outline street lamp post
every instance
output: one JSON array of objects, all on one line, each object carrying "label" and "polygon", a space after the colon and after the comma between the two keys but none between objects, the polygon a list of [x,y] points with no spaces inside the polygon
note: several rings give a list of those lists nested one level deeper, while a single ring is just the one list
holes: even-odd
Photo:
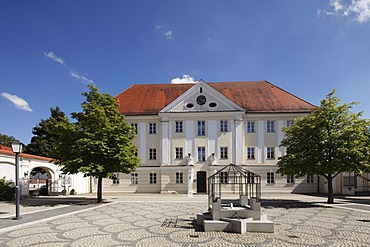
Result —
[{"label": "street lamp post", "polygon": [[16,186],[15,185],[16,192],[16,215],[14,219],[15,220],[19,220],[20,218],[20,196],[19,177],[19,155],[22,151],[22,144],[18,141],[12,141],[11,144],[13,153],[15,153],[15,176]]}]

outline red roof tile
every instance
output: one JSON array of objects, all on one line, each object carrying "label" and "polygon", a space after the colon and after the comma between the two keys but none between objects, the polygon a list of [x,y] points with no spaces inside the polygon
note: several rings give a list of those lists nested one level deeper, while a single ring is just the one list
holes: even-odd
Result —
[{"label": "red roof tile", "polygon": [[[244,109],[248,112],[309,112],[313,110],[315,106],[291,94],[267,81],[257,81],[253,82],[209,82],[207,84]],[[127,115],[153,115],[157,113],[193,86],[195,84],[136,84],[116,96],[120,104],[119,109],[122,114]]]},{"label": "red roof tile", "polygon": [[[52,162],[54,159],[46,157],[35,155],[33,155],[22,153],[18,156],[25,158],[41,160],[46,161]],[[15,155],[12,151],[12,149],[13,148],[1,145],[0,146],[0,154],[10,155],[15,156]]]}]

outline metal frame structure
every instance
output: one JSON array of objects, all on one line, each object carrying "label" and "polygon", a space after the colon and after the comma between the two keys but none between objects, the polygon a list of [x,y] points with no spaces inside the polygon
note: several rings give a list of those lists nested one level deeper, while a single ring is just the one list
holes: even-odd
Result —
[{"label": "metal frame structure", "polygon": [[[219,171],[208,178],[208,188],[209,206],[219,198],[221,198],[222,191],[225,191],[225,185],[238,185],[236,186],[230,186],[231,192],[235,193],[237,189],[240,196],[246,196],[248,199],[255,198],[257,202],[261,202],[261,176],[246,169],[241,166],[238,166],[234,164],[229,164]],[[227,174],[226,179],[224,171]]]}]

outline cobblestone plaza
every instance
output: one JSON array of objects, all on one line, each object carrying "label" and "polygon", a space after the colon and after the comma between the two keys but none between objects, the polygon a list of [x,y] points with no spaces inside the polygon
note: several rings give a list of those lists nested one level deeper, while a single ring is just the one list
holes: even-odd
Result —
[{"label": "cobblestone plaza", "polygon": [[[141,196],[128,200],[112,199],[110,203],[85,208],[72,212],[61,214],[27,223],[4,227],[0,231],[0,246],[370,246],[370,207],[365,204],[352,203],[342,200],[333,207],[323,204],[323,197],[317,202],[312,202],[312,197],[307,197],[309,201],[295,200],[267,200],[263,207],[263,213],[267,214],[269,219],[275,222],[275,233],[257,233],[237,234],[221,232],[203,232],[194,223],[195,215],[207,209],[206,197],[197,197],[189,198],[177,196],[156,198]],[[4,225],[8,218],[0,218]],[[60,212],[69,206],[60,207]]]}]

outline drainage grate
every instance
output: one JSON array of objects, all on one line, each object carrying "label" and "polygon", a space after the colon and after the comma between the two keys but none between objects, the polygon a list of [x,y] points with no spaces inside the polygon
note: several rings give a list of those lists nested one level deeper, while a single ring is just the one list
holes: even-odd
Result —
[{"label": "drainage grate", "polygon": [[298,236],[294,235],[286,235],[287,237],[292,238],[300,238]]},{"label": "drainage grate", "polygon": [[364,222],[370,222],[370,220],[360,219],[357,221]]},{"label": "drainage grate", "polygon": [[177,226],[178,220],[180,219],[174,219],[166,218],[162,224],[161,227],[171,227],[176,228]]}]

